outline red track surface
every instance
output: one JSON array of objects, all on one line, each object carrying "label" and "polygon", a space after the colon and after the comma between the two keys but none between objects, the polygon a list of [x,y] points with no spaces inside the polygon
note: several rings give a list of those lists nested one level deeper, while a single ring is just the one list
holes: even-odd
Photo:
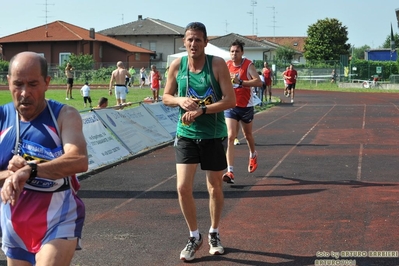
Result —
[{"label": "red track surface", "polygon": [[[225,206],[220,227],[221,237],[226,253],[221,256],[211,256],[205,242],[192,263],[198,265],[282,265],[286,266],[313,265],[320,259],[336,260],[331,253],[340,260],[356,260],[356,265],[399,265],[399,184],[398,174],[399,152],[399,94],[323,92],[298,90],[294,105],[284,103],[256,115],[253,128],[259,159],[259,167],[253,175],[247,172],[248,148],[244,145],[236,146],[235,185],[225,185]],[[175,164],[173,147],[169,146],[83,179],[80,194],[86,205],[87,215],[83,240],[83,250],[76,253],[72,265],[180,265],[179,256],[188,236],[188,230],[178,204],[175,183]],[[203,172],[198,171],[195,184],[199,230],[206,235],[209,225],[208,196]],[[372,258],[370,251],[395,251],[395,253],[376,253],[386,257]],[[281,90],[274,90],[275,94],[283,95]],[[357,253],[343,253],[348,251],[360,251]]]}]

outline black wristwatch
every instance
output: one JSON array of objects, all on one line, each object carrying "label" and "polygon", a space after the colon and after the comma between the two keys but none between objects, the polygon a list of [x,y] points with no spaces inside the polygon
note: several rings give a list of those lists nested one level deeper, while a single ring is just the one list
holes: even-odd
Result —
[{"label": "black wristwatch", "polygon": [[201,105],[200,107],[202,110],[202,114],[206,114],[207,108],[207,106],[205,105]]},{"label": "black wristwatch", "polygon": [[27,164],[31,167],[31,171],[30,176],[27,181],[31,181],[37,177],[37,164],[35,163],[29,163]]},{"label": "black wristwatch", "polygon": [[240,79],[239,81],[239,85],[242,86],[243,82],[244,81]]}]

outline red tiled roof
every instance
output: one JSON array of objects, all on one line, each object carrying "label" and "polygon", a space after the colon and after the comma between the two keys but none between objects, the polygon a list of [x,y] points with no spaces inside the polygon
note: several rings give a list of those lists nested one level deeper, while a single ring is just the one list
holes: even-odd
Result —
[{"label": "red tiled roof", "polygon": [[255,37],[251,36],[248,38],[252,38],[251,37],[259,41],[265,40],[271,42],[275,43],[282,46],[287,46],[291,48],[300,52],[304,52],[304,47],[305,41],[307,37]]},{"label": "red tiled roof", "polygon": [[85,29],[62,21],[55,21],[51,23],[27,30],[0,38],[0,43],[30,42],[65,41],[99,41],[106,42],[125,50],[129,52],[148,53],[153,53],[153,51],[142,48],[116,39],[97,33],[95,33],[95,39],[90,38],[90,30]]}]

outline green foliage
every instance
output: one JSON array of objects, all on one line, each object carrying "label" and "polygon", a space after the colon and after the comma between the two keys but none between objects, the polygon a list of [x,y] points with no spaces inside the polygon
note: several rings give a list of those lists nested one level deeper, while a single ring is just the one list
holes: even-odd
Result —
[{"label": "green foliage", "polygon": [[66,65],[69,61],[73,67],[74,70],[92,70],[95,62],[92,56],[93,55],[85,54],[78,54],[80,55],[71,54],[69,58],[68,62],[65,62],[61,65],[59,67],[60,71],[64,72]]},{"label": "green foliage", "polygon": [[93,72],[92,80],[105,81],[109,81],[113,70],[115,70],[115,68],[113,67],[110,67],[106,68],[101,68]]},{"label": "green foliage", "polygon": [[308,36],[305,42],[304,49],[305,50],[304,54],[306,59],[310,61],[331,60],[339,60],[340,55],[348,54],[349,48],[350,50],[350,45],[346,43],[348,40],[348,34],[347,27],[341,25],[343,24],[336,19],[327,18],[323,20],[318,20],[315,24],[309,25],[307,33]]},{"label": "green foliage", "polygon": [[[367,45],[364,45],[360,47],[352,47],[353,49],[353,58],[356,59],[365,59],[365,54],[364,56],[365,51],[370,49],[371,47]],[[352,51],[349,52],[352,53]]]},{"label": "green foliage", "polygon": [[276,50],[276,56],[278,60],[282,61],[291,62],[294,57],[295,53],[296,53],[295,50],[294,50],[288,46],[279,46]]},{"label": "green foliage", "polygon": [[8,72],[9,66],[9,62],[4,60],[0,60],[0,72]]},{"label": "green foliage", "polygon": [[356,67],[357,70],[354,73],[358,75],[354,78],[356,79],[367,80],[371,79],[371,76],[376,75],[376,70],[377,66],[382,68],[382,73],[377,75],[381,78],[379,79],[388,80],[391,74],[398,74],[399,72],[399,66],[398,62],[386,61],[377,61],[365,60],[353,59],[351,63],[351,68]]},{"label": "green foliage", "polygon": [[[382,48],[390,48],[391,36],[389,33],[386,38],[386,39],[382,45]],[[393,38],[395,42],[395,47],[398,48],[399,48],[399,35],[397,32],[395,35],[394,33],[394,38]]]}]

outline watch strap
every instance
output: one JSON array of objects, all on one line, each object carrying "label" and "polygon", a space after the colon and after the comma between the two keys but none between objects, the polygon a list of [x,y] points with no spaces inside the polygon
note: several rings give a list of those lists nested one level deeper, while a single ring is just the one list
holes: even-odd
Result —
[{"label": "watch strap", "polygon": [[28,163],[28,164],[31,168],[30,176],[27,181],[31,181],[37,177],[37,164],[35,163]]}]

